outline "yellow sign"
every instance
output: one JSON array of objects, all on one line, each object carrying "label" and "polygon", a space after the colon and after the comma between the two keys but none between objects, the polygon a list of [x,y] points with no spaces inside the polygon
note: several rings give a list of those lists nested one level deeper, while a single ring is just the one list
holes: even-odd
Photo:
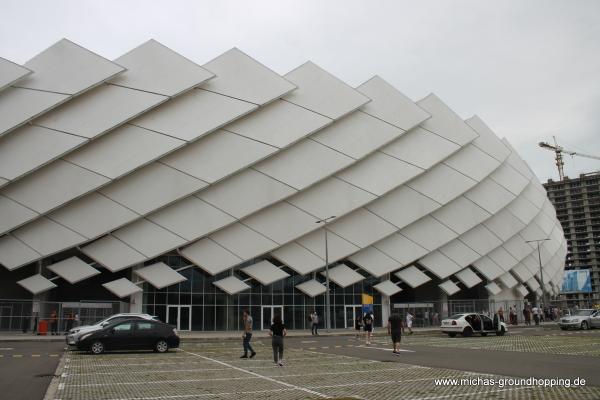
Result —
[{"label": "yellow sign", "polygon": [[364,305],[373,304],[373,297],[367,294],[362,293],[362,304]]}]

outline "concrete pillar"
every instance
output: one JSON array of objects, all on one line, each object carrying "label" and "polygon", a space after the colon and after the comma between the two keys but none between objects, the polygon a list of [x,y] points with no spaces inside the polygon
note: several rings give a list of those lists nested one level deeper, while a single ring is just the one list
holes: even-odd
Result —
[{"label": "concrete pillar", "polygon": [[[129,303],[129,312],[134,313],[142,313],[143,297],[143,292],[138,292],[130,296]],[[133,281],[140,278],[133,278],[133,271],[142,267],[143,267],[143,263],[138,265],[131,268],[131,275],[130,279]]]},{"label": "concrete pillar", "polygon": [[[382,310],[382,317],[381,326],[384,327],[387,325],[387,322],[391,314],[391,310],[390,297],[382,294],[381,296]],[[380,280],[381,282],[385,281],[389,279],[389,274],[385,274]]]}]

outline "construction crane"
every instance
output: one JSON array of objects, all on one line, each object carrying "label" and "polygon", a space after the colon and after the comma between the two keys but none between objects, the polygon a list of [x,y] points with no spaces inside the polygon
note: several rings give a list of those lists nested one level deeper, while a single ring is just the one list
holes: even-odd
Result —
[{"label": "construction crane", "polygon": [[539,142],[539,146],[545,149],[550,150],[555,152],[555,159],[559,174],[559,177],[561,181],[564,179],[564,163],[562,154],[564,153],[573,156],[578,156],[587,158],[600,160],[600,156],[596,156],[568,150],[557,144],[556,137],[553,136],[554,141],[554,145],[550,144],[546,142]]}]

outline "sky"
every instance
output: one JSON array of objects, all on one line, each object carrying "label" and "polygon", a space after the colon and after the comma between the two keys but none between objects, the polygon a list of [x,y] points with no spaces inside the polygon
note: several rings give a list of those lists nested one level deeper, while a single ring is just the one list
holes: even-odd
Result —
[{"label": "sky", "polygon": [[[152,38],[201,65],[235,46],[282,75],[309,59],[352,86],[357,86],[377,74],[415,101],[433,92],[465,119],[477,114],[501,137],[506,137],[542,181],[558,178],[552,152],[538,148],[538,141],[551,141],[555,135],[559,144],[570,150],[600,156],[600,0],[521,0],[511,1],[423,0],[417,1],[297,0],[234,1],[174,0],[163,1],[111,0],[94,1],[80,0],[1,0],[0,56],[21,64],[62,38],[67,38],[109,59],[114,59]],[[566,156],[565,173],[569,176],[600,170],[600,160]]]}]

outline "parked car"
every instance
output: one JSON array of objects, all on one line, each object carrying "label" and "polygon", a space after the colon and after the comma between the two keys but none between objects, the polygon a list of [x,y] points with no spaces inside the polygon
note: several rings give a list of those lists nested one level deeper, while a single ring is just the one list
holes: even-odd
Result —
[{"label": "parked car", "polygon": [[156,316],[151,315],[142,313],[119,313],[110,316],[92,325],[88,325],[80,326],[74,328],[68,331],[66,335],[66,341],[67,345],[71,346],[75,346],[80,337],[85,333],[101,329],[115,321],[128,319],[133,318],[143,319],[150,320],[159,320]]},{"label": "parked car", "polygon": [[566,330],[570,328],[586,330],[592,328],[600,328],[600,310],[588,309],[581,309],[570,315],[561,317],[559,321],[559,326],[562,330]]},{"label": "parked car", "polygon": [[494,333],[499,336],[504,335],[508,330],[507,324],[501,321],[496,325],[493,320],[484,314],[470,313],[454,314],[446,319],[442,320],[441,327],[440,326],[442,332],[447,334],[451,337],[455,337],[459,333],[465,337],[471,336],[475,333],[479,333],[483,336],[487,336],[487,334]]},{"label": "parked car", "polygon": [[138,319],[131,319],[121,320],[111,323],[100,329],[83,334],[76,343],[78,350],[86,351],[90,351],[94,354],[100,354],[107,350],[128,350],[151,349],[162,354],[170,349],[179,347],[180,338],[176,329],[171,325],[159,321],[136,318]]}]

